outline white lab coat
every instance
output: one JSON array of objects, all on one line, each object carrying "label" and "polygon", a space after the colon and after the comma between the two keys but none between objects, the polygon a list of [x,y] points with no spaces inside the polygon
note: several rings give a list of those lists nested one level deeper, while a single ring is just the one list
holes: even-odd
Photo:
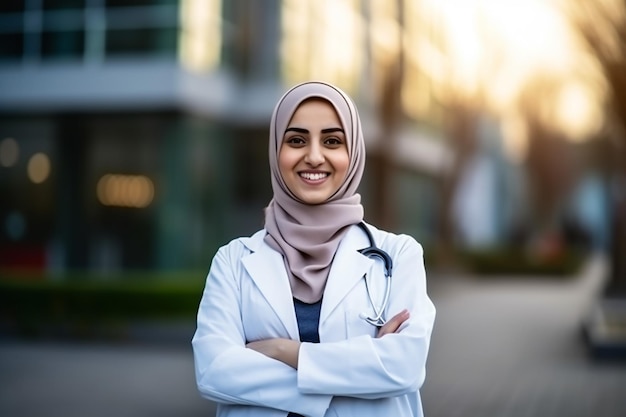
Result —
[{"label": "white lab coat", "polygon": [[385,314],[388,319],[406,307],[412,314],[397,333],[375,338],[376,328],[363,320],[363,314],[372,315],[373,311],[366,291],[365,278],[378,307],[383,297],[385,281],[382,261],[365,257],[356,250],[369,246],[367,236],[356,226],[352,226],[341,242],[331,267],[322,302],[319,327],[320,343],[303,343],[300,348],[298,370],[245,347],[246,342],[278,337],[298,340],[299,336],[292,295],[282,256],[263,241],[266,230],[261,230],[251,237],[236,239],[220,249],[213,259],[198,312],[197,329],[192,341],[198,390],[203,396],[218,403],[217,417],[271,416],[284,417],[290,411],[313,417],[422,416],[422,407],[418,390],[425,378],[425,366],[435,314],[435,309],[427,294],[422,248],[412,237],[384,232],[369,226],[378,247],[388,252],[394,262],[390,302]]}]

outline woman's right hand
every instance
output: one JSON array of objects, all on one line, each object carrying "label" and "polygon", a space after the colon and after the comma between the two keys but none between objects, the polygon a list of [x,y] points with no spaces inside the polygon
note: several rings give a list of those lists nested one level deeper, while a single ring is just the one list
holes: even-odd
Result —
[{"label": "woman's right hand", "polygon": [[409,319],[410,315],[408,310],[404,309],[389,320],[381,327],[379,329],[376,337],[378,338],[382,337],[387,334],[396,333],[400,327],[405,321]]}]

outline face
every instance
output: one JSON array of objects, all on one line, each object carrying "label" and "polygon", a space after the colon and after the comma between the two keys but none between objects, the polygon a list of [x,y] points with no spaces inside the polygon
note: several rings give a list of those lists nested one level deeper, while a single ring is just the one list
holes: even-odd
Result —
[{"label": "face", "polygon": [[338,116],[334,108],[329,102],[319,99],[312,99],[304,102],[297,108],[284,133],[278,159],[279,168],[282,177],[289,190],[301,201],[308,204],[319,204],[328,200],[341,186],[347,175],[349,164],[349,158],[345,134]]}]

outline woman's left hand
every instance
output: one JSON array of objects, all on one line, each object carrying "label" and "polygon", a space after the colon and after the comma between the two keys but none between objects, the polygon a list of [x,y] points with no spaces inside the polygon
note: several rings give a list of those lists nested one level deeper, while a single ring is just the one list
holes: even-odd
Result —
[{"label": "woman's left hand", "polygon": [[261,340],[247,343],[246,347],[263,354],[268,357],[278,360],[296,369],[298,366],[298,362],[300,342],[295,340],[280,338],[275,338],[273,339]]}]

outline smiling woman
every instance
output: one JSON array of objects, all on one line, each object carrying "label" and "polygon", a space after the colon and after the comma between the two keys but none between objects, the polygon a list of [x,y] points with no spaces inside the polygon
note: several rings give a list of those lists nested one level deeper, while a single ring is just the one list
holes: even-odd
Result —
[{"label": "smiling woman", "polygon": [[[365,144],[357,110],[350,98],[336,87],[322,82],[307,82],[296,86],[283,95],[274,109],[270,124],[269,156],[273,197],[265,209],[265,227],[250,237],[236,239],[219,249],[212,262],[199,308],[197,329],[193,339],[197,384],[201,395],[218,403],[217,416],[365,416],[419,417],[423,415],[418,389],[425,379],[425,366],[436,309],[427,295],[422,247],[412,238],[383,231],[363,222],[364,212],[357,190],[365,167]],[[382,262],[368,257],[374,247],[387,255]]]}]

